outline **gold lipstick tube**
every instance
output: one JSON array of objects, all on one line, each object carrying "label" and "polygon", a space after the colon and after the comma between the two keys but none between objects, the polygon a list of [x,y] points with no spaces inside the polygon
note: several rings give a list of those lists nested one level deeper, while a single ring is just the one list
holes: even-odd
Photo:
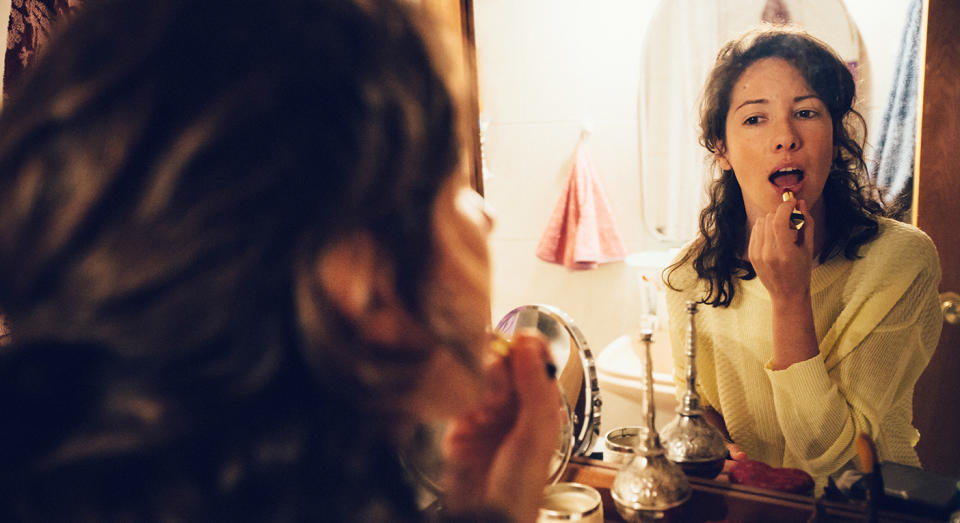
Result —
[{"label": "gold lipstick tube", "polygon": [[[796,230],[802,229],[805,223],[804,215],[795,207],[791,212],[789,219],[791,227]],[[784,202],[794,200],[794,194],[789,190],[783,191],[782,197]]]}]

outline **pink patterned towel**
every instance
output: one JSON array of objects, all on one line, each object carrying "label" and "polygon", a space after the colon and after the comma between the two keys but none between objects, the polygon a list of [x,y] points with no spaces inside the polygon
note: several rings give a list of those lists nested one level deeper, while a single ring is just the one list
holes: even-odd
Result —
[{"label": "pink patterned towel", "polygon": [[582,137],[577,145],[573,165],[566,187],[557,202],[536,251],[537,256],[544,261],[561,264],[570,269],[580,270],[597,268],[599,264],[622,260],[626,252],[607,199],[589,154],[585,141]]}]

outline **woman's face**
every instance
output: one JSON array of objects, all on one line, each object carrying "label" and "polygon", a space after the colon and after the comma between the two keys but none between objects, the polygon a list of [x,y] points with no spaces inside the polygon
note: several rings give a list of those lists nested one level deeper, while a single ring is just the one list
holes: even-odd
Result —
[{"label": "woman's face", "polygon": [[730,98],[730,108],[727,115],[724,140],[717,156],[718,162],[724,170],[732,169],[742,190],[748,220],[751,225],[759,216],[773,212],[782,200],[782,193],[789,188],[797,199],[804,199],[813,213],[821,215],[821,194],[829,172],[834,152],[832,119],[825,105],[794,66],[782,58],[764,58],[755,62],[746,69],[734,85]]},{"label": "woman's face", "polygon": [[[490,319],[490,269],[488,239],[493,223],[482,197],[467,184],[464,177],[453,176],[440,191],[434,207],[432,228],[434,232],[436,255],[427,294],[427,307],[433,317],[433,330],[461,345],[479,362],[489,353],[488,334]],[[447,348],[441,348],[427,365],[415,396],[417,403],[416,409],[421,417],[432,419],[457,415],[477,404],[483,391],[481,377],[455,358]]]}]

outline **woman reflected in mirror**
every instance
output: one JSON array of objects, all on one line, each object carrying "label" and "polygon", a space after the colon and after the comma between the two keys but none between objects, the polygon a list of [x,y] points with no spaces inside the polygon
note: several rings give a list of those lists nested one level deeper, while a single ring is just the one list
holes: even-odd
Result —
[{"label": "woman reflected in mirror", "polygon": [[853,108],[856,82],[845,64],[826,44],[799,30],[784,28],[752,31],[722,48],[706,83],[701,108],[701,139],[719,171],[709,190],[709,204],[701,211],[699,233],[665,272],[672,344],[677,368],[682,368],[686,299],[705,304],[696,315],[698,386],[718,425],[731,442],[731,456],[807,471],[821,488],[829,475],[856,465],[855,439],[860,432],[873,437],[882,460],[920,466],[914,447],[920,436],[911,424],[913,388],[936,347],[941,327],[937,296],[940,271],[935,245],[916,227],[891,219],[867,179],[861,140],[866,136],[863,119]]},{"label": "woman reflected in mirror", "polygon": [[[459,94],[437,49],[406,2],[281,0],[260,4],[207,0],[105,0],[88,3],[52,42],[0,114],[0,307],[16,335],[0,354],[0,521],[286,521],[393,522],[430,519],[533,522],[559,432],[559,391],[545,370],[546,342],[534,335],[517,335],[509,360],[489,359],[489,220],[462,167],[465,121]],[[397,454],[417,423],[451,419],[458,430],[448,446],[448,510],[437,516],[422,514]]]}]

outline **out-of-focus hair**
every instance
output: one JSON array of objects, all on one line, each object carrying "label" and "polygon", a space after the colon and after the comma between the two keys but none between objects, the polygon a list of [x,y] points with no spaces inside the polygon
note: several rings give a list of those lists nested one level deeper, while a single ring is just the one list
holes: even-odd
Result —
[{"label": "out-of-focus hair", "polygon": [[9,318],[15,342],[0,350],[0,515],[29,520],[291,520],[386,521],[409,508],[404,486],[388,484],[395,459],[379,428],[391,421],[385,405],[410,386],[433,347],[410,347],[387,352],[367,345],[321,293],[314,293],[322,317],[298,314],[297,289],[315,284],[303,275],[324,246],[356,230],[373,236],[385,269],[393,271],[399,297],[414,317],[429,325],[423,292],[434,254],[431,215],[438,190],[460,165],[462,127],[457,100],[414,15],[397,2],[352,0],[277,0],[269,2],[96,0],[88,3],[54,40],[0,114],[0,305]]}]

